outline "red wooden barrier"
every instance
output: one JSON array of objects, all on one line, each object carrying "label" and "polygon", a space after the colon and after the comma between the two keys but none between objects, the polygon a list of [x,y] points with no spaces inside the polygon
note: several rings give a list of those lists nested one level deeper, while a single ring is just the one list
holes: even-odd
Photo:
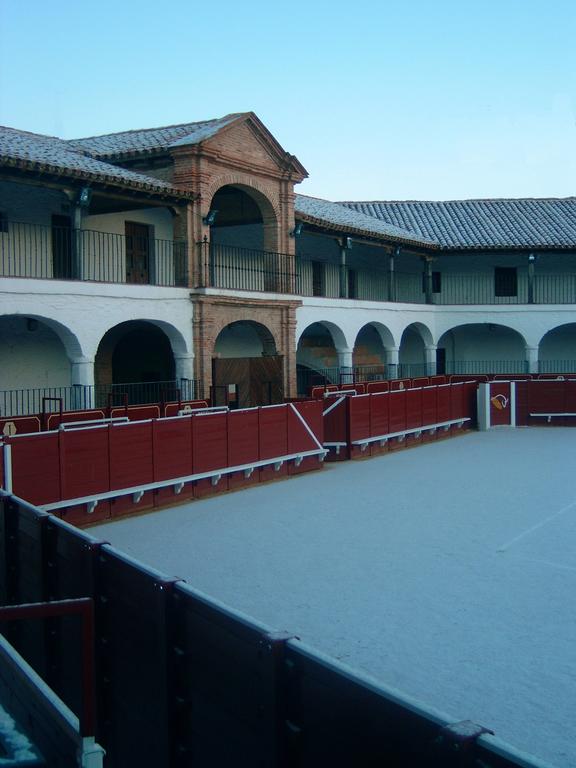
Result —
[{"label": "red wooden barrier", "polygon": [[[228,466],[228,448],[227,431],[228,415],[225,411],[196,416],[192,419],[193,449],[193,474],[208,472]],[[222,476],[217,484],[211,479],[203,479],[196,481],[195,496],[201,497],[227,490],[228,486],[228,476]]]},{"label": "red wooden barrier", "polygon": [[[271,459],[278,456],[287,455],[288,451],[287,426],[287,409],[282,406],[270,406],[259,409],[259,434],[260,460]],[[272,465],[260,468],[260,480],[264,482],[288,475],[288,465],[284,464],[276,470]]]},{"label": "red wooden barrier", "polygon": [[100,420],[105,418],[104,411],[96,409],[89,409],[91,410],[69,411],[61,413],[46,414],[45,419],[45,427],[47,431],[59,429],[60,424],[71,423],[86,421]]},{"label": "red wooden barrier", "polygon": [[[388,434],[389,430],[389,410],[390,398],[387,394],[376,394],[370,398],[370,420],[371,435],[375,436]],[[380,442],[373,442],[370,446],[370,451],[371,455],[378,455],[387,452],[388,448],[387,443],[380,445]]]},{"label": "red wooden barrier", "polygon": [[378,381],[376,382],[371,382],[367,383],[367,393],[373,393],[388,392],[390,387],[389,381]]},{"label": "red wooden barrier", "polygon": [[[228,467],[256,462],[260,459],[259,440],[259,424],[258,409],[254,408],[249,410],[233,411],[228,414],[228,429],[227,433],[228,443]],[[228,488],[235,489],[258,483],[260,473],[256,470],[247,477],[245,472],[239,471],[228,476]]]},{"label": "red wooden barrier", "polygon": [[[323,403],[309,400],[302,402],[294,403],[292,408],[288,409],[288,443],[289,453],[314,449],[317,443],[323,445],[324,440],[323,417]],[[302,458],[302,462],[298,465],[292,461],[288,466],[288,474],[293,475],[318,469],[320,459],[316,456]]]},{"label": "red wooden barrier", "polygon": [[57,501],[62,498],[60,480],[59,434],[53,432],[8,439],[4,441],[12,446],[13,493],[33,504],[43,504]]},{"label": "red wooden barrier", "polygon": [[27,434],[36,433],[41,430],[41,422],[39,416],[24,416],[20,417],[16,417],[0,419],[0,438],[7,436],[12,436],[16,434]]}]

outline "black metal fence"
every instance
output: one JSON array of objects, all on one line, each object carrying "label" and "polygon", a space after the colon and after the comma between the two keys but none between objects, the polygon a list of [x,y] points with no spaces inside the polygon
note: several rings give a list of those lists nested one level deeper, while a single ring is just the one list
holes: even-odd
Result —
[{"label": "black metal fence", "polygon": [[0,234],[0,277],[19,277],[120,283],[132,283],[168,286],[188,286],[188,248],[186,242],[146,237],[136,238],[128,235],[90,230],[77,230],[66,227],[54,227],[10,221],[5,223],[5,231]]},{"label": "black metal fence", "polygon": [[[384,687],[299,641],[288,633],[279,633],[195,590],[192,586],[142,565],[116,549],[0,491],[0,601],[5,605],[90,597],[95,605],[96,739],[107,750],[107,767],[134,766],[141,768],[213,768],[217,766],[280,768],[335,766],[442,768],[479,764],[486,768],[537,767],[539,762],[523,756],[469,722],[454,724],[447,717]],[[77,626],[64,619],[52,619],[48,627],[36,619],[5,626],[4,633],[16,648],[74,712],[80,712],[79,676],[81,647]]]},{"label": "black metal fence", "polygon": [[202,397],[202,388],[197,380],[182,379],[178,380],[129,383],[106,385],[78,385],[29,389],[0,390],[0,416],[20,416],[59,411],[60,407],[64,411],[89,409],[99,407],[145,404],[182,400],[194,400]]},{"label": "black metal fence", "polygon": [[210,287],[237,290],[294,294],[296,289],[294,257],[288,254],[225,245],[209,242],[198,243],[198,281],[200,287]]}]

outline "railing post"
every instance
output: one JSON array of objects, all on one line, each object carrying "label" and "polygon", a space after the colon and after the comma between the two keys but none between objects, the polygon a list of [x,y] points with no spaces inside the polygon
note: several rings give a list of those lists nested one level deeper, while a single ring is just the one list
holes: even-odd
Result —
[{"label": "railing post", "polygon": [[535,268],[535,257],[534,253],[530,253],[528,257],[528,303],[533,305],[534,301],[534,290]]},{"label": "railing post", "polygon": [[425,298],[426,304],[433,304],[433,296],[432,273],[432,261],[428,258],[424,258],[424,276]]},{"label": "railing post", "polygon": [[389,259],[389,295],[388,297],[390,302],[396,302],[396,292],[395,269],[395,256],[399,256],[401,251],[400,247],[396,247],[393,251],[390,252]]}]

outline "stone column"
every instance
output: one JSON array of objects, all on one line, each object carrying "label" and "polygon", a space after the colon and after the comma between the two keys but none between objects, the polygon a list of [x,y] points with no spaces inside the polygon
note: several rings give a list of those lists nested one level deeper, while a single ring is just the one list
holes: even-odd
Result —
[{"label": "stone column", "polygon": [[339,368],[340,383],[346,384],[349,383],[353,383],[354,375],[352,350],[347,348],[343,349],[337,349],[338,362]]},{"label": "stone column", "polygon": [[197,393],[193,390],[191,382],[194,380],[194,355],[191,353],[183,353],[181,354],[174,354],[175,366],[175,377],[177,382],[177,386],[181,388],[181,395],[183,399],[194,399]]},{"label": "stone column", "polygon": [[387,379],[393,379],[397,378],[398,374],[399,358],[399,347],[391,347],[386,349],[387,367]]},{"label": "stone column", "polygon": [[534,347],[526,346],[526,352],[527,372],[533,374],[539,373],[538,358],[539,347]]},{"label": "stone column", "polygon": [[73,390],[72,401],[72,405],[74,409],[88,409],[93,408],[95,404],[94,387],[94,359],[86,357],[79,357],[70,359],[71,367],[71,382]]},{"label": "stone column", "polygon": [[431,376],[436,375],[437,365],[437,360],[436,356],[437,348],[436,346],[426,346],[425,349],[426,371],[426,376]]}]

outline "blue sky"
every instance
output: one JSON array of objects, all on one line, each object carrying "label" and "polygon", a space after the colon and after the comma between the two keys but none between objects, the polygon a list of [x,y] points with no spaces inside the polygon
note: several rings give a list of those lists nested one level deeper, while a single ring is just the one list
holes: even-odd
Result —
[{"label": "blue sky", "polygon": [[0,124],[68,138],[206,119],[238,111],[255,111],[286,150],[296,155],[311,174],[298,191],[331,199],[449,199],[471,197],[566,196],[576,194],[576,2],[520,0],[379,2],[295,1],[287,3],[220,0],[216,3],[176,0],[170,3],[101,0],[97,5],[61,0],[0,0]]}]

